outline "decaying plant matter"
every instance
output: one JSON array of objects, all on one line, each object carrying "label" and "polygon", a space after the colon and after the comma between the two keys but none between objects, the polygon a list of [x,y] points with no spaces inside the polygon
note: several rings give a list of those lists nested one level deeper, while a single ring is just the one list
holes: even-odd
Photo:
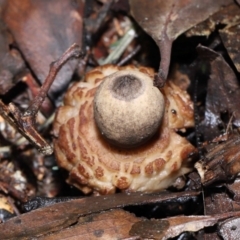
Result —
[{"label": "decaying plant matter", "polygon": [[[240,232],[240,150],[240,104],[240,90],[239,79],[240,63],[239,52],[240,0],[210,0],[150,0],[66,0],[62,1],[54,0],[1,0],[0,5],[0,204],[0,231],[2,239],[67,239],[71,238],[92,239],[166,239],[170,238],[189,239],[238,239]],[[77,59],[83,55],[80,49],[87,53],[82,60]],[[62,56],[74,42],[79,46],[74,45]],[[65,95],[64,104],[58,109]]]},{"label": "decaying plant matter", "polygon": [[[161,91],[165,100],[165,106],[161,106],[158,110],[161,114],[163,108],[165,108],[162,123],[156,134],[144,145],[131,149],[127,149],[121,148],[122,144],[121,139],[119,145],[115,147],[108,143],[99,130],[94,119],[93,102],[98,86],[101,88],[107,79],[114,80],[115,76],[117,80],[122,81],[118,77],[122,73],[142,77],[150,78],[153,89],[153,71],[149,68],[129,66],[119,68],[112,65],[106,65],[95,69],[87,74],[83,82],[76,83],[70,88],[65,97],[64,101],[65,105],[58,110],[54,125],[54,134],[56,138],[54,145],[55,152],[59,165],[69,171],[69,175],[68,182],[76,186],[84,192],[88,193],[93,190],[102,194],[114,193],[116,189],[128,191],[134,191],[151,192],[160,190],[165,188],[172,184],[177,177],[188,172],[188,155],[194,151],[194,147],[184,138],[178,135],[175,131],[190,127],[194,124],[192,103],[187,93],[169,81]],[[132,99],[126,101],[114,102],[120,105],[114,107],[120,111],[121,104],[123,107],[122,119],[122,124],[126,123],[123,117],[128,118],[132,116],[132,126],[137,125],[139,114],[138,110],[145,104],[140,95],[140,101],[133,107],[127,108]],[[125,139],[125,134],[134,141],[135,135],[134,128],[132,132],[133,137],[129,137],[129,129],[120,129],[127,132],[121,136]],[[141,111],[140,116],[144,118],[144,110],[147,117],[149,109],[146,105]],[[117,118],[112,110],[112,119]],[[145,90],[152,91],[147,86]],[[115,127],[113,134],[117,134]],[[132,100],[137,101],[139,96]],[[158,104],[153,101],[149,104]],[[138,91],[134,93],[130,93],[138,95]],[[113,121],[112,124],[119,124]],[[114,144],[117,145],[116,138]],[[107,108],[110,108],[111,102]],[[98,97],[94,101],[98,101]]]},{"label": "decaying plant matter", "polygon": [[222,6],[227,5],[232,2],[228,0],[223,0],[212,2],[210,5],[208,0],[187,0],[175,1],[173,0],[165,2],[160,0],[155,0],[150,3],[144,0],[129,0],[131,11],[134,17],[138,22],[142,26],[146,32],[150,34],[158,46],[160,51],[161,56],[161,60],[155,84],[158,86],[163,86],[167,78],[170,64],[172,43],[178,36],[186,31],[192,27],[203,21],[216,12],[221,9]]},{"label": "decaying plant matter", "polygon": [[[48,74],[49,68],[49,64],[57,59],[74,43],[75,43],[82,47],[83,10],[84,6],[84,0],[70,1],[69,0],[60,2],[56,0],[50,2],[48,1],[24,0],[20,2],[16,0],[6,0],[3,6],[3,19],[13,35],[24,57],[39,80],[43,84]],[[64,65],[57,76],[49,91],[49,96],[53,98],[58,96],[61,91],[66,88],[78,64],[77,59],[73,59],[65,64]],[[37,47],[34,43],[38,42]]]}]

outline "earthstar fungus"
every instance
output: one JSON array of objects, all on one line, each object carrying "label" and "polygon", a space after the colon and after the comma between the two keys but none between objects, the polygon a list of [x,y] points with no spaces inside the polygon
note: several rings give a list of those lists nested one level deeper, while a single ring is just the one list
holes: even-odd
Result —
[{"label": "earthstar fungus", "polygon": [[[54,133],[55,137],[54,144],[55,154],[58,164],[69,172],[68,183],[73,184],[85,193],[94,192],[100,194],[106,194],[113,193],[118,189],[125,191],[132,191],[153,192],[166,188],[172,184],[177,177],[189,171],[188,164],[189,154],[193,152],[194,148],[186,139],[175,132],[194,126],[193,107],[188,94],[169,80],[161,91],[153,86],[154,73],[152,69],[144,67],[137,68],[133,66],[119,67],[111,65],[107,65],[96,68],[85,75],[84,81],[74,83],[66,93],[63,106],[58,109],[54,123]],[[154,112],[156,119],[150,119],[150,123],[153,127],[140,128],[134,132],[138,137],[131,138],[126,137],[123,142],[116,143],[117,139],[106,134],[102,135],[101,121],[96,120],[99,111],[98,100],[101,90],[108,81],[114,90],[112,94],[119,100],[123,96],[129,100],[116,102],[112,104],[117,110],[119,104],[126,105],[128,101],[135,100],[147,89],[153,91],[154,98],[144,97],[136,107],[129,107],[121,116],[132,114],[127,118],[131,123],[126,132],[131,133],[131,127],[135,127],[136,122],[146,122],[134,115],[134,111],[140,109],[141,115],[144,109]],[[116,123],[111,119],[113,114],[107,113],[104,117],[110,121],[110,125]],[[128,96],[129,90],[118,90],[127,84],[132,95]],[[103,107],[109,108],[107,100],[103,98]],[[145,81],[138,80],[145,76]],[[154,105],[153,110],[148,110]],[[126,148],[133,143],[131,148]],[[153,130],[149,134],[147,130]],[[124,131],[123,127],[119,132]],[[114,80],[110,80],[114,75]],[[140,133],[143,129],[144,134]]]}]

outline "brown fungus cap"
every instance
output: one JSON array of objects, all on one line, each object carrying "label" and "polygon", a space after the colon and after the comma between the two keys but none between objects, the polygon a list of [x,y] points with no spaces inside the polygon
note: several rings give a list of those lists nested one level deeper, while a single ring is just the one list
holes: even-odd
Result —
[{"label": "brown fungus cap", "polygon": [[83,82],[74,83],[66,94],[64,101],[64,106],[60,107],[57,112],[54,124],[54,134],[56,138],[54,141],[55,154],[59,165],[69,171],[69,175],[68,182],[74,185],[86,193],[93,191],[102,194],[114,193],[116,189],[131,191],[153,192],[166,188],[172,184],[177,177],[188,172],[188,155],[194,151],[194,147],[184,138],[177,134],[175,131],[188,127],[192,127],[194,123],[193,116],[193,107],[188,94],[169,81],[161,91],[164,97],[165,105],[163,118],[156,134],[146,143],[138,147],[130,149],[126,149],[109,144],[100,132],[94,119],[94,98],[98,87],[105,78],[119,71],[138,71],[147,77],[153,79],[153,70],[149,68],[141,67],[128,66],[120,68],[112,65],[105,65],[97,68],[87,74]]}]

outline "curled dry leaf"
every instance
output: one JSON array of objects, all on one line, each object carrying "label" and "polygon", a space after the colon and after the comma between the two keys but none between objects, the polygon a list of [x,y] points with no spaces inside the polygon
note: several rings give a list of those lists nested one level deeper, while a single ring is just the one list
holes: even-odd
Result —
[{"label": "curled dry leaf", "polygon": [[[16,42],[24,57],[42,84],[47,76],[49,69],[49,64],[59,58],[68,47],[75,43],[79,44],[81,47],[82,37],[82,22],[83,2],[82,0],[72,1],[71,0],[61,1],[54,0],[50,2],[49,1],[27,0],[20,1],[16,0],[7,0],[3,12],[4,20],[14,37]],[[78,61],[73,59],[63,67],[63,68],[59,73],[49,92],[50,96],[57,93],[65,88],[69,82],[77,65]]]},{"label": "curled dry leaf", "polygon": [[239,28],[240,20],[240,7],[236,3],[232,2],[232,3],[222,9],[208,18],[208,19],[201,23],[195,26],[186,32],[186,36],[190,37],[191,36],[209,36],[213,32],[220,26],[221,26],[219,33],[222,41],[229,55],[238,71],[240,71],[240,61],[239,48],[239,44],[240,26]]},{"label": "curled dry leaf", "polygon": [[[151,192],[160,190],[165,188],[172,184],[177,177],[189,171],[187,158],[189,154],[194,151],[194,147],[184,138],[177,134],[175,131],[188,127],[192,127],[194,123],[193,114],[193,106],[188,94],[175,85],[170,80],[162,90],[165,101],[165,111],[163,117],[161,126],[156,134],[148,142],[141,146],[131,149],[125,149],[111,145],[103,137],[97,127],[94,118],[93,105],[93,101],[97,88],[104,79],[112,74],[122,71],[129,71],[129,76],[136,71],[146,75],[152,79],[154,74],[152,69],[143,67],[137,68],[133,66],[128,66],[121,68],[111,65],[106,65],[95,69],[87,74],[84,81],[76,83],[71,87],[65,96],[64,106],[59,108],[54,123],[54,134],[56,138],[54,142],[55,154],[59,165],[69,171],[69,175],[68,182],[74,185],[86,193],[93,190],[102,194],[114,193],[116,188],[127,191],[138,191]],[[127,113],[132,117],[135,113],[131,111]]]},{"label": "curled dry leaf", "polygon": [[219,10],[223,6],[228,4],[233,1],[227,0],[212,1],[206,0],[181,0],[177,1],[173,0],[168,1],[160,0],[144,1],[146,0],[129,0],[132,14],[136,20],[150,36],[154,39],[160,50],[161,57],[161,61],[158,75],[162,81],[166,80],[168,73],[169,66],[171,53],[171,46],[173,41],[181,34],[192,27],[208,18],[211,15]]},{"label": "curled dry leaf", "polygon": [[215,137],[221,134],[221,128],[223,128],[225,124],[221,117],[222,114],[227,114],[229,119],[233,115],[233,124],[238,127],[240,126],[240,104],[238,100],[240,97],[240,87],[237,78],[235,74],[231,68],[220,54],[206,47],[202,46],[198,46],[197,49],[201,60],[210,64],[211,74],[208,82],[206,102],[204,122],[203,122],[201,127],[205,140],[211,140]]}]

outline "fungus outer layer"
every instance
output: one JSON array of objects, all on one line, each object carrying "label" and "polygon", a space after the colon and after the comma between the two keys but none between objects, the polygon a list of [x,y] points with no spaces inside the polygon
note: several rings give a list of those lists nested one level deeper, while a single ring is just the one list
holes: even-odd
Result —
[{"label": "fungus outer layer", "polygon": [[155,192],[166,188],[172,184],[178,176],[186,173],[190,170],[188,167],[189,154],[194,151],[194,147],[189,143],[187,139],[177,134],[176,130],[184,129],[187,127],[192,127],[194,123],[193,112],[193,106],[188,94],[175,85],[169,80],[161,91],[165,100],[165,107],[164,114],[161,125],[157,133],[146,143],[134,149],[124,149],[111,145],[103,138],[98,129],[94,120],[93,103],[94,98],[97,88],[104,78],[120,70],[131,70],[138,71],[153,79],[154,71],[149,68],[129,66],[120,68],[112,65],[105,65],[97,68],[85,75],[84,81],[73,84],[67,92],[64,101],[64,106],[60,107],[57,112],[54,123],[54,134],[56,138],[54,142],[55,155],[59,166],[69,171],[68,183],[72,184],[86,193],[93,191],[100,194],[106,194],[113,193],[118,189],[125,191]]}]

